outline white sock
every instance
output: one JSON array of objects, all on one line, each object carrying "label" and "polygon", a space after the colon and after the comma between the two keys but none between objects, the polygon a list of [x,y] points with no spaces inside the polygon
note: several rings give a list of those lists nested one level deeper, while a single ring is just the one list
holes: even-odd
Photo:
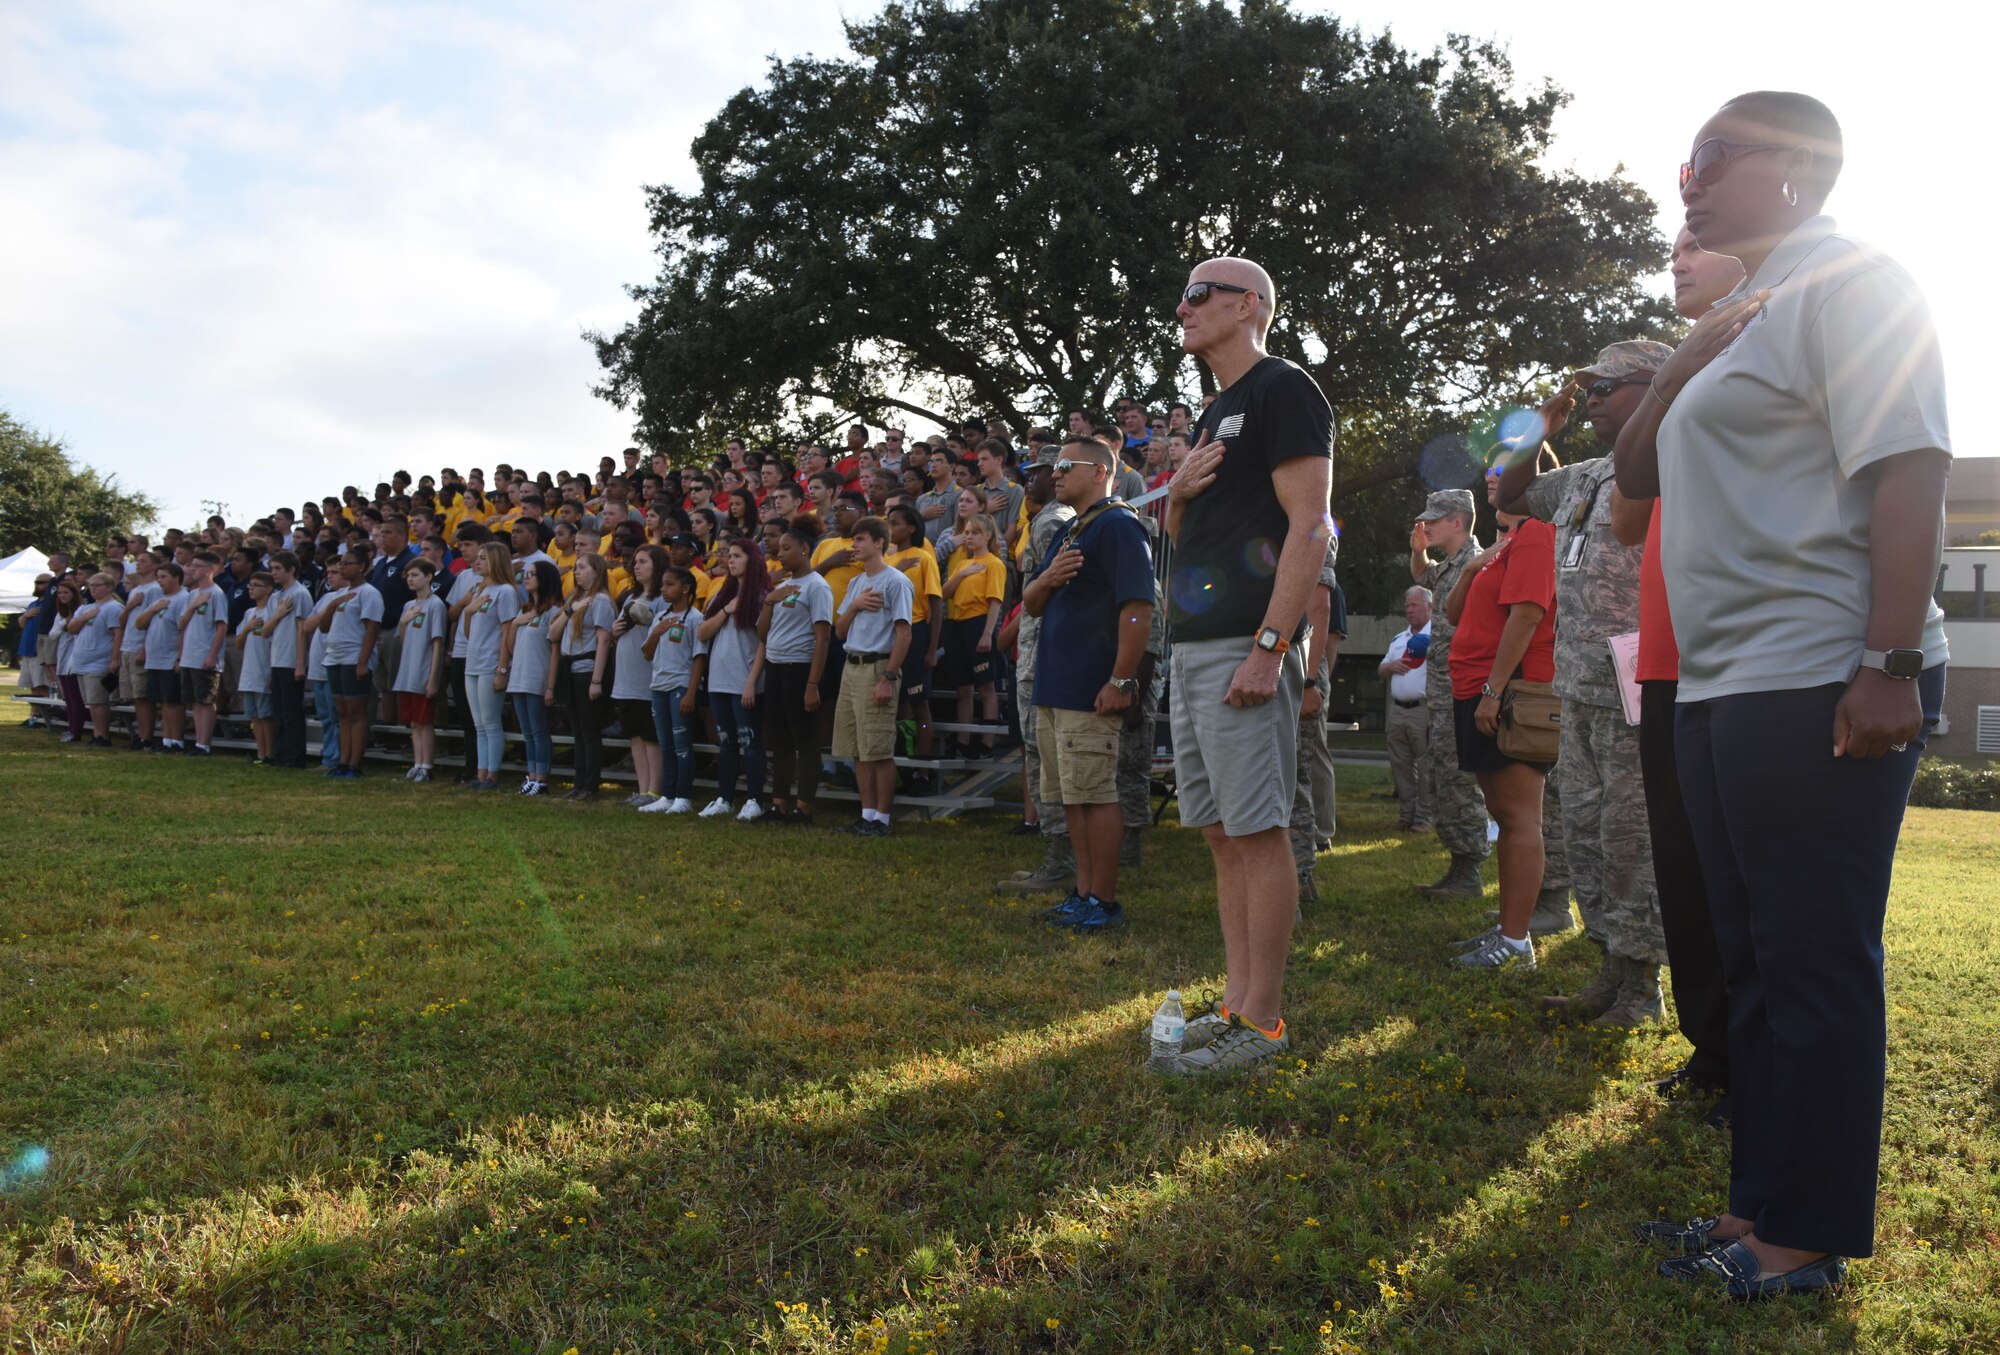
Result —
[{"label": "white sock", "polygon": [[862,811],[862,816],[864,820],[869,822],[880,821],[887,822],[886,816],[873,809],[865,808]]},{"label": "white sock", "polygon": [[1505,937],[1504,934],[1499,938],[1516,953],[1526,953],[1532,950],[1532,941],[1528,938],[1514,939]]}]

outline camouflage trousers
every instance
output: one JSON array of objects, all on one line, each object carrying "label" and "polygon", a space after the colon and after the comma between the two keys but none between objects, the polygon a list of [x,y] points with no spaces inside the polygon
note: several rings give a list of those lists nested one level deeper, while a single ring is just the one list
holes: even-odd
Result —
[{"label": "camouflage trousers", "polygon": [[1122,825],[1127,829],[1144,829],[1152,823],[1151,787],[1152,781],[1151,766],[1157,716],[1157,703],[1149,686],[1137,694],[1142,716],[1137,726],[1125,725],[1120,732],[1117,778]]},{"label": "camouflage trousers", "polygon": [[1299,721],[1297,774],[1289,828],[1289,834],[1295,865],[1302,879],[1309,877],[1317,857],[1317,841],[1332,836],[1334,821],[1334,783],[1332,762],[1326,741],[1324,720],[1322,716]]},{"label": "camouflage trousers", "polygon": [[1565,826],[1559,776],[1551,775],[1544,778],[1545,790],[1542,823],[1542,830],[1545,861],[1542,889],[1568,891],[1571,884],[1565,838]]},{"label": "camouflage trousers", "polygon": [[1040,761],[1037,737],[1037,722],[1032,690],[1038,632],[1023,628],[1018,643],[1019,658],[1014,686],[1019,724],[1024,742],[1026,783],[1044,837],[1067,836],[1066,812],[1063,803],[1046,801],[1041,794]]},{"label": "camouflage trousers", "polygon": [[1431,785],[1434,824],[1440,841],[1452,854],[1470,856],[1483,861],[1492,849],[1487,837],[1487,813],[1484,798],[1474,775],[1459,770],[1452,699],[1446,686],[1441,697],[1435,690],[1430,695],[1430,730],[1425,762]]},{"label": "camouflage trousers", "polygon": [[1659,964],[1667,961],[1651,854],[1650,832],[1638,753],[1638,728],[1627,724],[1620,709],[1565,699],[1561,708],[1562,738],[1556,776],[1560,782],[1561,814],[1570,881],[1586,931],[1615,957]]}]

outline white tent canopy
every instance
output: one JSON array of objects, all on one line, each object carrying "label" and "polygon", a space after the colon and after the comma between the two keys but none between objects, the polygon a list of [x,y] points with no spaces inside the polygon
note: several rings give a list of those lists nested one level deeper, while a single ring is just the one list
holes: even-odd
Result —
[{"label": "white tent canopy", "polygon": [[35,578],[48,571],[48,556],[33,547],[28,547],[0,561],[0,615],[16,613],[25,609],[33,599]]}]

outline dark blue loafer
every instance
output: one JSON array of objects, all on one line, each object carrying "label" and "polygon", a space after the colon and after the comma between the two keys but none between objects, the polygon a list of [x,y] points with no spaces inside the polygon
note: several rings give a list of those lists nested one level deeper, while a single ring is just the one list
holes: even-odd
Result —
[{"label": "dark blue loafer", "polygon": [[1712,1231],[1719,1221],[1719,1215],[1694,1218],[1679,1224],[1663,1220],[1642,1221],[1636,1225],[1635,1231],[1642,1240],[1664,1247],[1677,1255],[1691,1257],[1706,1253],[1714,1243],[1711,1239]]},{"label": "dark blue loafer", "polygon": [[1844,1288],[1847,1267],[1845,1258],[1831,1255],[1790,1272],[1760,1277],[1760,1266],[1753,1252],[1740,1240],[1724,1243],[1697,1257],[1668,1258],[1657,1267],[1661,1276],[1699,1281],[1712,1279],[1723,1283],[1731,1300],[1753,1302],[1789,1294],[1834,1293]]}]

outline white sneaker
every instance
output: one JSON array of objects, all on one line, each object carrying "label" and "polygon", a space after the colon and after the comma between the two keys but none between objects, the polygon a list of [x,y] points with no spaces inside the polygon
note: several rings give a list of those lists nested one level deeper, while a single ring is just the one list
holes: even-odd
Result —
[{"label": "white sneaker", "polygon": [[685,814],[692,813],[694,808],[690,800],[683,798],[674,798],[667,809],[662,812],[670,814]]},{"label": "white sneaker", "polygon": [[699,812],[699,816],[705,818],[713,818],[729,815],[732,811],[732,806],[726,798],[719,796]]},{"label": "white sneaker", "polygon": [[655,814],[673,812],[673,807],[677,802],[666,797],[659,796],[642,805],[638,806],[638,812],[642,813]]},{"label": "white sneaker", "polygon": [[746,801],[742,808],[736,815],[737,820],[747,822],[759,819],[764,816],[764,811],[754,798]]}]

